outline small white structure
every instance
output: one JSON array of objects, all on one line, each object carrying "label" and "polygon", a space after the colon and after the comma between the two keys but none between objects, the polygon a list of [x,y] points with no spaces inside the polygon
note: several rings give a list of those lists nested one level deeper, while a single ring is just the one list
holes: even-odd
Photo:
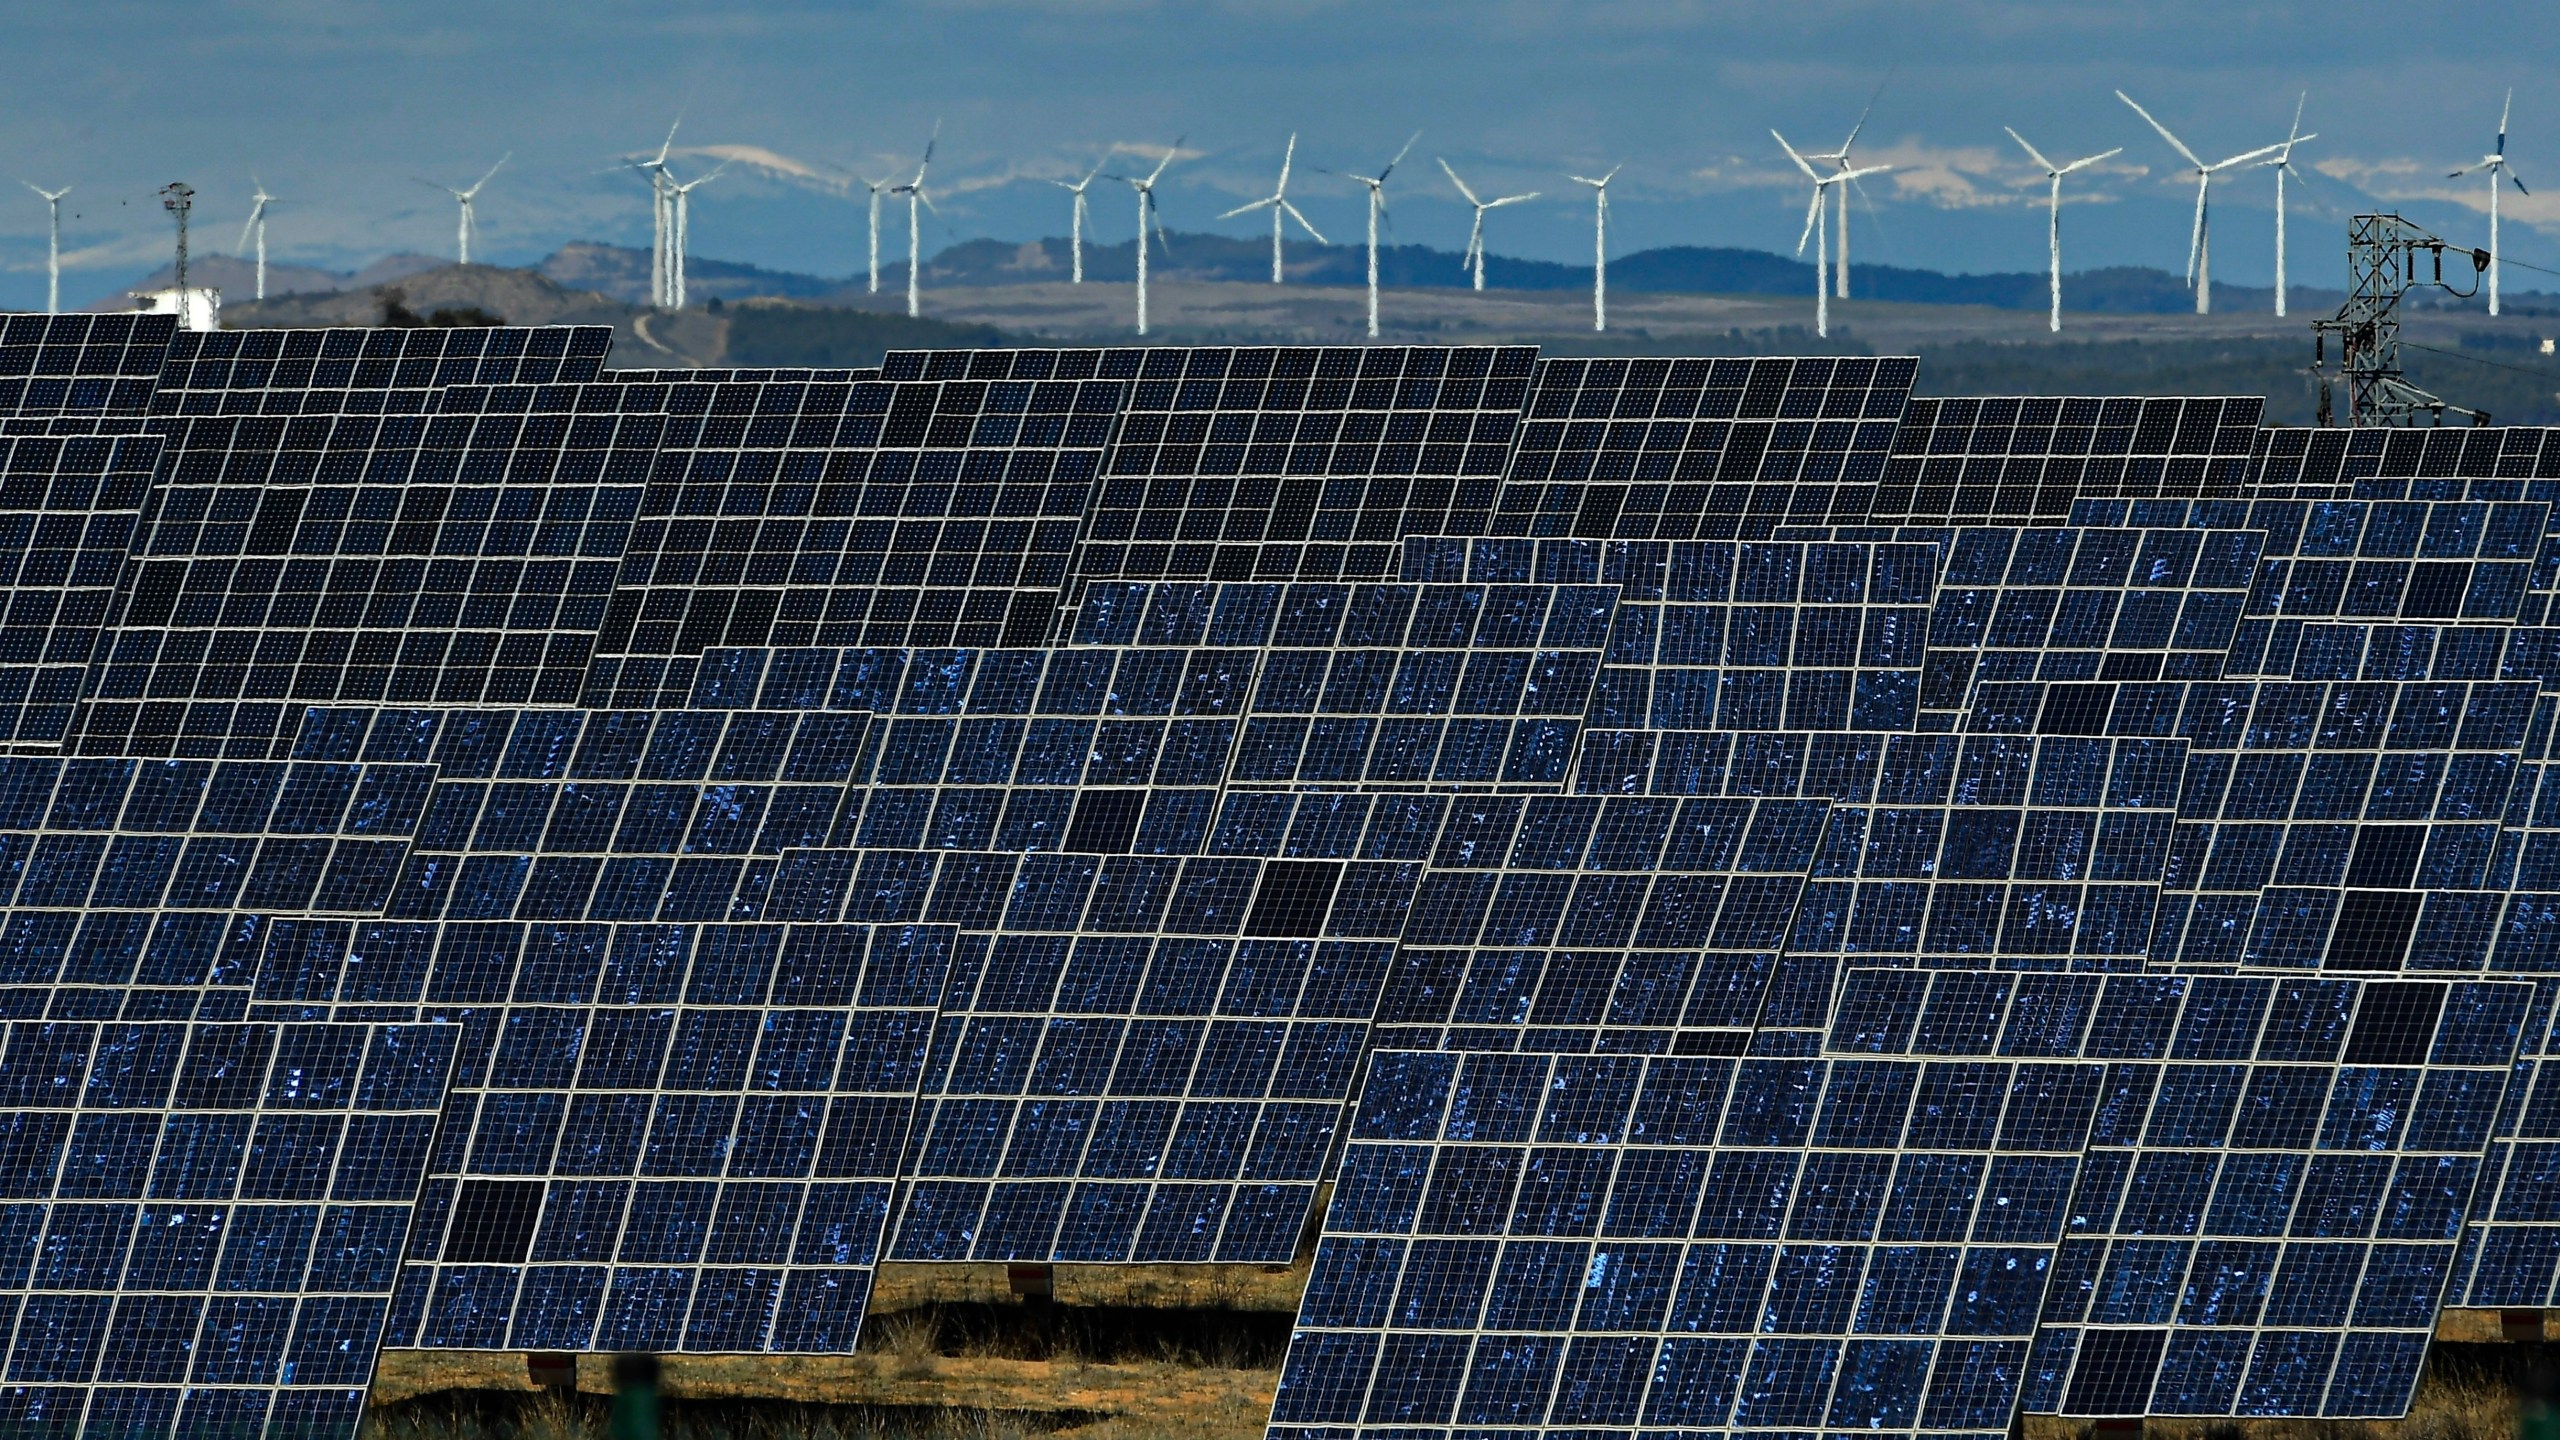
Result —
[{"label": "small white structure", "polygon": [[219,328],[220,298],[218,288],[190,286],[182,293],[174,288],[145,292],[129,292],[139,312],[149,314],[174,314],[180,316],[181,328],[193,331],[213,331]]}]

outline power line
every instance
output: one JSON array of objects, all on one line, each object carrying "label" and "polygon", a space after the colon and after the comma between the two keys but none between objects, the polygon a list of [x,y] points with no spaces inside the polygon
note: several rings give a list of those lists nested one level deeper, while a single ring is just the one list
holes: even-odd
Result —
[{"label": "power line", "polygon": [[2560,372],[2546,370],[2483,359],[2457,351],[2446,350],[2402,339],[2401,348],[2418,350],[2479,365],[2525,373],[2554,381],[2560,381]]}]

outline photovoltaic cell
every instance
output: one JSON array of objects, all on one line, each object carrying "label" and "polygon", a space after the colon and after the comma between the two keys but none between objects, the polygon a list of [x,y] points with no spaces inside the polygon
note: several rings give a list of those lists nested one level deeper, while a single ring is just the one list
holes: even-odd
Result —
[{"label": "photovoltaic cell", "polygon": [[57,749],[72,722],[105,617],[134,539],[136,520],[163,449],[159,438],[139,434],[121,437],[19,438],[0,442],[0,590],[6,594],[5,616],[0,618],[0,741],[22,750]]},{"label": "photovoltaic cell", "polygon": [[2075,499],[2234,496],[2246,494],[2264,398],[1995,397],[1913,400],[1903,415],[1886,473],[1867,518],[1874,521],[2054,523],[2064,519]]}]

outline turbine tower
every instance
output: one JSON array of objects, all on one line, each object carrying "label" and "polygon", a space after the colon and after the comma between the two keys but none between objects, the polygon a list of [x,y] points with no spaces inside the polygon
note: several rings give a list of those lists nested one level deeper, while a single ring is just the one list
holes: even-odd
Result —
[{"label": "turbine tower", "polygon": [[1107,148],[1105,156],[1084,177],[1073,183],[1055,180],[1049,182],[1070,192],[1072,196],[1071,251],[1071,284],[1083,283],[1082,242],[1088,211],[1087,190],[1113,151]]},{"label": "turbine tower", "polygon": [[2119,89],[2115,93],[2192,165],[2199,181],[2186,277],[2195,293],[2196,314],[2205,314],[2210,312],[2208,197],[2212,175],[2234,166],[2260,160],[2284,148],[2281,144],[2267,145],[2208,165],[2138,103]]},{"label": "turbine tower", "polygon": [[48,277],[47,314],[58,313],[59,296],[60,247],[59,201],[71,191],[71,186],[49,192],[29,182],[21,181],[24,185],[47,202],[49,214]]},{"label": "turbine tower", "polygon": [[2511,110],[2512,92],[2510,88],[2502,109],[2494,150],[2472,165],[2450,172],[2448,178],[2459,177],[2475,170],[2486,171],[2489,184],[2489,262],[2487,272],[2488,313],[2493,316],[2500,314],[2499,285],[2500,256],[2499,225],[2499,182],[2502,176],[2514,184],[2520,193],[2530,195],[2529,191],[2515,175],[2504,156],[2508,118]]},{"label": "turbine tower", "polygon": [[1615,166],[1596,180],[1577,175],[1568,176],[1574,181],[1593,187],[1595,192],[1595,254],[1594,331],[1605,331],[1605,233],[1607,212],[1607,185],[1622,166]]},{"label": "turbine tower", "polygon": [[688,237],[688,204],[690,190],[715,178],[727,167],[723,164],[690,182],[678,184],[669,179],[667,189],[672,202],[670,261],[669,308],[681,310],[687,301],[684,264]]},{"label": "turbine tower", "polygon": [[868,193],[869,224],[868,229],[868,292],[876,295],[879,289],[879,228],[882,192],[893,189],[890,178],[863,181]]},{"label": "turbine tower", "polygon": [[2281,317],[2287,314],[2286,223],[2286,184],[2291,169],[2290,158],[2295,144],[2318,137],[2298,131],[2307,92],[2298,97],[2297,110],[2286,139],[2275,156],[2261,163],[2276,172],[2274,314]]},{"label": "turbine tower", "polygon": [[1294,218],[1309,235],[1320,243],[1330,243],[1284,196],[1293,161],[1295,137],[1293,132],[1289,138],[1278,182],[1272,196],[1239,206],[1216,217],[1222,220],[1266,208],[1272,210],[1272,284],[1283,284],[1282,237],[1284,218]]},{"label": "turbine tower", "polygon": [[912,179],[891,189],[891,193],[907,196],[909,240],[907,291],[907,314],[912,318],[920,315],[920,205],[927,210],[933,208],[924,191],[924,177],[938,141],[938,122]]},{"label": "turbine tower", "polygon": [[1800,256],[1808,239],[1816,242],[1817,336],[1827,339],[1828,301],[1830,297],[1828,250],[1829,231],[1823,212],[1827,188],[1852,182],[1861,177],[1890,170],[1891,166],[1876,166],[1857,169],[1842,169],[1826,175],[1819,172],[1773,128],[1772,136],[1814,186],[1796,252]]},{"label": "turbine tower", "polygon": [[1148,244],[1151,228],[1158,245],[1170,253],[1154,194],[1156,182],[1178,153],[1183,140],[1179,137],[1166,149],[1155,168],[1143,179],[1116,175],[1111,177],[1132,185],[1136,197],[1138,220],[1136,251],[1136,331],[1141,335],[1148,333]]},{"label": "turbine tower", "polygon": [[476,228],[474,201],[477,194],[512,155],[505,155],[467,189],[456,189],[430,181],[420,181],[445,191],[457,200],[459,209],[457,237],[458,265],[470,265],[470,243]]},{"label": "turbine tower", "polygon": [[1366,335],[1375,339],[1379,334],[1378,311],[1378,249],[1381,218],[1386,208],[1382,190],[1385,181],[1419,137],[1418,130],[1375,177],[1336,172],[1367,187],[1367,312]]},{"label": "turbine tower", "polygon": [[255,299],[263,302],[266,278],[266,244],[265,221],[267,205],[274,197],[265,192],[261,181],[253,174],[253,207],[242,231],[241,247],[248,246],[254,233],[255,247]]},{"label": "turbine tower", "polygon": [[2050,183],[2049,204],[2050,306],[2049,331],[2059,333],[2061,312],[2061,275],[2058,222],[2061,180],[2063,176],[2121,153],[2121,147],[2075,160],[2059,166],[2053,164],[2011,127],[2003,127],[2044,172]]},{"label": "turbine tower", "polygon": [[1490,201],[1480,200],[1443,158],[1437,162],[1475,211],[1466,253],[1462,257],[1462,271],[1472,266],[1473,288],[1480,293],[1484,288],[1484,256],[1483,233],[1485,215],[1491,209],[1536,198],[1539,192],[1500,197]]}]

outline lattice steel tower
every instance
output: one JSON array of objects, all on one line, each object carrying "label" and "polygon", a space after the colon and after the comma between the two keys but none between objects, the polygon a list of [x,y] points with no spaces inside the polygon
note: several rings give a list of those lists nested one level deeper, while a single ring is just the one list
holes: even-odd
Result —
[{"label": "lattice steel tower", "polygon": [[[2423,415],[2430,424],[2442,424],[2448,411],[2486,426],[2488,414],[2456,406],[2406,382],[2400,360],[2398,308],[2404,293],[2414,285],[2431,285],[2457,295],[2476,293],[2478,275],[2488,264],[2487,251],[2454,249],[2474,264],[2474,291],[2455,291],[2444,282],[2443,261],[2448,243],[2393,213],[2353,215],[2349,235],[2350,280],[2347,299],[2333,319],[2315,320],[2315,372],[2320,378],[2319,424],[2335,424],[2325,343],[2332,332],[2339,337],[2340,354],[2337,375],[2348,391],[2348,424],[2355,427],[2415,425]],[[2433,267],[2428,278],[2419,278],[2422,250]]]}]

